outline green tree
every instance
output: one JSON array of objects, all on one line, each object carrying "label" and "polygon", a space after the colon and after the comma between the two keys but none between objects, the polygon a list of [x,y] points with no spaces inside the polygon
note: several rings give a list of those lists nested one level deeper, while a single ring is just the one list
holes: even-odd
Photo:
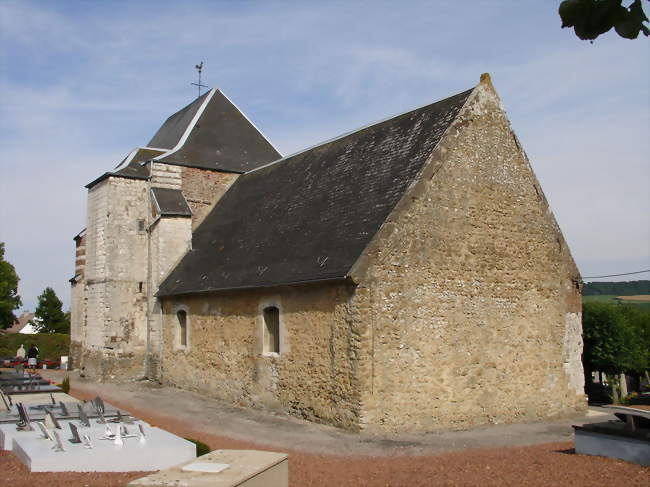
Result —
[{"label": "green tree", "polygon": [[609,382],[612,386],[613,399],[616,403],[620,396],[620,385],[618,381],[619,374],[642,375],[650,366],[650,313],[628,305],[615,305],[598,302],[584,303],[583,310],[583,332],[584,340],[583,363],[588,380],[592,371],[601,371],[606,373]]},{"label": "green tree", "polygon": [[636,39],[641,31],[646,36],[650,35],[650,31],[644,23],[649,21],[643,10],[641,0],[635,0],[627,7],[622,5],[622,0],[564,0],[559,7],[559,14],[562,21],[562,28],[573,27],[575,33],[581,40],[592,40],[614,28],[620,37],[631,39]]},{"label": "green tree", "polygon": [[624,368],[625,373],[636,375],[643,375],[646,371],[650,369],[650,312],[637,306],[625,304],[625,305],[616,306],[623,317],[630,336],[630,342]]},{"label": "green tree", "polygon": [[47,287],[38,298],[38,304],[35,313],[35,318],[34,323],[40,333],[69,333],[70,327],[70,322],[66,315],[62,309],[62,303],[54,291],[51,287]]},{"label": "green tree", "polygon": [[0,330],[12,326],[17,319],[13,312],[16,309],[22,304],[21,299],[17,292],[19,279],[12,264],[4,260],[4,256],[5,252],[4,243],[0,241]]}]

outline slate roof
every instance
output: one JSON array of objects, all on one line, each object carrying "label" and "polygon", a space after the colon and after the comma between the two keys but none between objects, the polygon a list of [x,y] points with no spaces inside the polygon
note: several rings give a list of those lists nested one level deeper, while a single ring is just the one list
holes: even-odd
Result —
[{"label": "slate roof", "polygon": [[240,176],[193,234],[192,248],[160,286],[158,296],[261,287],[344,278],[407,189],[415,179],[447,128],[458,114],[472,90],[462,93],[343,136]]},{"label": "slate roof", "polygon": [[[179,148],[157,158],[157,161],[202,168],[241,173],[248,171],[280,158],[280,154],[246,117],[221,91],[213,89],[168,119],[148,145],[158,147],[163,143],[167,148],[178,135],[183,124],[189,123],[186,140],[180,137],[182,144]],[[193,112],[195,119],[188,120]],[[201,101],[200,107],[195,106]]]},{"label": "slate roof", "polygon": [[188,204],[180,189],[158,188],[152,188],[151,190],[154,201],[161,216],[183,216],[190,217],[192,214]]},{"label": "slate roof", "polygon": [[206,92],[205,94],[197,98],[191,103],[168,118],[159,129],[147,145],[149,147],[163,148],[169,150],[173,149],[180,140],[196,114],[206,99],[210,92]]},{"label": "slate roof", "polygon": [[154,149],[147,147],[135,149],[118,165],[114,171],[105,173],[85,186],[90,188],[110,176],[122,177],[129,179],[147,179],[149,176],[149,169],[140,163],[151,159],[164,153],[166,151],[159,149]]},{"label": "slate roof", "polygon": [[150,171],[140,163],[153,159],[159,162],[220,171],[242,173],[279,159],[281,155],[242,112],[220,90],[212,89],[168,118],[145,147],[137,149],[133,157],[133,152],[118,165],[118,169],[104,174],[85,186],[90,188],[110,176],[114,176],[135,179],[147,179]]}]

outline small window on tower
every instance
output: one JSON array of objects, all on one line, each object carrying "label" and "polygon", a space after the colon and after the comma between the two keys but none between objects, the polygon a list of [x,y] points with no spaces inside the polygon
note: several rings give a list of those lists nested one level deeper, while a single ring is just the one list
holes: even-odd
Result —
[{"label": "small window on tower", "polygon": [[184,310],[179,310],[177,313],[178,324],[179,328],[178,332],[179,334],[179,342],[180,348],[186,348],[188,343],[187,324],[187,312]]},{"label": "small window on tower", "polygon": [[263,350],[264,354],[272,354],[270,353],[278,354],[280,353],[279,310],[276,306],[265,307],[263,311],[264,326],[263,333]]},{"label": "small window on tower", "polygon": [[138,219],[137,222],[137,230],[139,234],[141,234],[145,233],[145,220],[143,219]]}]

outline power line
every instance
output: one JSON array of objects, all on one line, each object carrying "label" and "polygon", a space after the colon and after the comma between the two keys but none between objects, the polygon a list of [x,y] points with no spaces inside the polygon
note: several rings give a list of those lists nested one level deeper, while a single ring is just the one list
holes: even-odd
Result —
[{"label": "power line", "polygon": [[610,275],[596,276],[583,276],[583,279],[590,279],[599,278],[614,277],[621,276],[638,274],[648,272],[650,272],[650,269],[646,270],[643,270],[634,272],[617,274]]}]

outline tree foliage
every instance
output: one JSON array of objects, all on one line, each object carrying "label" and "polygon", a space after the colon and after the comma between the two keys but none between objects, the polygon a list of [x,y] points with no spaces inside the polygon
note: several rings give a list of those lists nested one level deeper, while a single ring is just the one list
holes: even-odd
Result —
[{"label": "tree foliage", "polygon": [[38,298],[38,304],[35,313],[35,317],[34,324],[40,333],[69,333],[70,327],[69,319],[62,309],[62,303],[54,291],[51,287],[47,287]]},{"label": "tree foliage", "polygon": [[628,7],[622,6],[623,0],[564,0],[559,7],[559,12],[562,22],[562,28],[573,27],[576,34],[581,40],[592,40],[614,28],[620,37],[631,39],[636,39],[641,31],[646,36],[650,35],[650,31],[644,23],[649,21],[643,10],[641,0],[634,0]]},{"label": "tree foliage", "polygon": [[19,279],[12,264],[4,260],[5,248],[3,242],[0,242],[0,328],[6,328],[12,326],[17,319],[13,312],[16,309],[22,304],[21,299],[17,292]]},{"label": "tree foliage", "polygon": [[593,302],[583,304],[583,323],[584,345],[583,361],[585,368],[589,371],[599,370],[611,375],[623,373],[638,375],[650,368],[650,313],[628,305],[614,305],[606,303]]},{"label": "tree foliage", "polygon": [[601,295],[630,296],[635,295],[650,295],[650,280],[636,280],[638,281],[615,282],[593,282],[585,283],[582,290],[582,296]]}]

